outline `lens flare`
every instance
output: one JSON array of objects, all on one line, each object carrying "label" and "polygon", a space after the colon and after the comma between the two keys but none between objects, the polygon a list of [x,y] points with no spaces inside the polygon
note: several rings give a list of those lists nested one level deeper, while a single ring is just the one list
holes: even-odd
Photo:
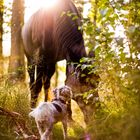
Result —
[{"label": "lens flare", "polygon": [[54,7],[58,4],[60,0],[40,0],[38,4],[39,4],[40,7],[45,8],[50,8]]}]

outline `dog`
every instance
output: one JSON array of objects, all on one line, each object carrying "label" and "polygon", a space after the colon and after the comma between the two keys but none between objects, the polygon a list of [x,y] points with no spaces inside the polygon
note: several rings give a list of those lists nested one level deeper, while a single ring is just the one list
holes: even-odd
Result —
[{"label": "dog", "polygon": [[63,131],[64,139],[68,138],[67,137],[67,130],[68,112],[68,105],[72,97],[72,91],[70,87],[66,86],[61,86],[63,87],[55,88],[53,91],[54,95],[54,99],[50,102],[43,102],[38,105],[33,111],[29,113],[29,117],[30,116],[36,119],[35,120],[41,139],[41,140],[45,140],[49,139],[49,137],[52,131],[53,127],[54,124],[60,121],[62,122],[63,126]]}]

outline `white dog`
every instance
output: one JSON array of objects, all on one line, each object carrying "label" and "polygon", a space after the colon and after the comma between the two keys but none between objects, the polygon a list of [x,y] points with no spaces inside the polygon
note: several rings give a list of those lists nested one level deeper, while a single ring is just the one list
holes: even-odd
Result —
[{"label": "white dog", "polygon": [[40,103],[38,107],[33,110],[29,115],[30,116],[34,117],[36,122],[39,133],[41,137],[41,140],[46,140],[48,139],[50,134],[52,131],[53,125],[59,121],[61,121],[63,125],[63,129],[64,139],[68,138],[67,137],[67,124],[68,114],[68,110],[67,105],[68,107],[68,102],[70,101],[72,96],[72,92],[70,88],[71,87],[66,86],[62,86],[64,87],[56,88],[53,90],[55,98],[54,99],[52,102],[44,102]]}]

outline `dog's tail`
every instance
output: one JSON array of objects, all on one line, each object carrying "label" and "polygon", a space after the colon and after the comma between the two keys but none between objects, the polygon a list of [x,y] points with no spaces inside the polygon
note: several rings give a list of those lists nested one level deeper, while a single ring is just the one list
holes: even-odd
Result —
[{"label": "dog's tail", "polygon": [[31,109],[33,110],[29,113],[29,117],[34,117],[32,118],[40,117],[42,114],[42,109],[45,104],[46,103],[42,102],[38,105],[39,106],[34,109]]},{"label": "dog's tail", "polygon": [[36,113],[35,109],[32,109],[34,110],[29,113],[29,117],[35,117],[36,115],[35,111]]}]

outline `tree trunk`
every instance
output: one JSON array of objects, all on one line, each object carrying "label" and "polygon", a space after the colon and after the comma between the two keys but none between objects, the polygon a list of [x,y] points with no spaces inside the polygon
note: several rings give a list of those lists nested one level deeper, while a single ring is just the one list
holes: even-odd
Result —
[{"label": "tree trunk", "polygon": [[13,79],[24,79],[25,75],[24,64],[24,55],[23,48],[22,44],[23,46],[21,35],[21,31],[24,19],[24,0],[13,0],[12,10],[12,14],[11,29],[11,53],[9,65],[9,69],[10,77]]},{"label": "tree trunk", "polygon": [[3,59],[2,49],[3,45],[2,44],[3,40],[2,35],[3,37],[3,20],[4,6],[4,0],[1,0],[0,3],[0,68],[1,66],[0,72],[0,76],[2,76],[4,71],[3,66],[3,60],[2,57]]},{"label": "tree trunk", "polygon": [[3,18],[4,4],[4,0],[1,0],[0,3],[0,58],[2,58],[2,41],[3,29],[3,25],[2,27],[3,23]]}]

